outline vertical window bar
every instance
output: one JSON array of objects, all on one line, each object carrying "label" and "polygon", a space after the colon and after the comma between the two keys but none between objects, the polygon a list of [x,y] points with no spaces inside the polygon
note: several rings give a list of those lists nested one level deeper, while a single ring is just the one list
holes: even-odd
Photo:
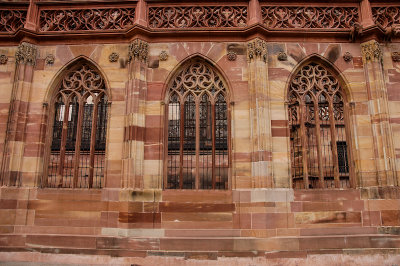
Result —
[{"label": "vertical window bar", "polygon": [[168,158],[167,181],[167,188],[176,189],[180,187],[179,183],[180,179],[180,153],[181,133],[180,135],[181,128],[180,105],[179,98],[177,94],[173,94],[170,99],[167,116],[168,116]]},{"label": "vertical window bar", "polygon": [[212,129],[212,122],[211,103],[207,94],[203,94],[199,106],[199,139],[200,143],[199,148],[199,161],[200,165],[199,172],[199,188],[204,189],[212,189],[212,159],[209,157],[212,157]]},{"label": "vertical window bar", "polygon": [[191,189],[195,188],[196,170],[197,172],[196,163],[197,165],[196,156],[196,105],[194,96],[190,93],[186,98],[184,106],[186,107],[184,113],[185,117],[184,122],[184,132],[183,155],[183,185],[182,189]]},{"label": "vertical window bar", "polygon": [[215,118],[216,116],[215,125],[215,134],[216,138],[215,143],[216,163],[215,168],[216,166],[216,189],[228,189],[228,169],[229,165],[228,156],[228,137],[227,104],[224,95],[221,93],[219,93],[216,98],[215,108]]}]

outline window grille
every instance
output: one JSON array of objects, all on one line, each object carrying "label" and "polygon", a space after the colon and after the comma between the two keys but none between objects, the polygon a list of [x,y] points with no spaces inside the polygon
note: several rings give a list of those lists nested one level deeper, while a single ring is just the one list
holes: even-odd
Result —
[{"label": "window grille", "polygon": [[350,187],[349,174],[348,154],[347,137],[345,127],[344,102],[342,89],[338,80],[322,65],[315,63],[311,63],[302,67],[294,77],[290,84],[288,97],[289,101],[288,108],[290,128],[291,168],[293,184],[293,188],[321,188]]},{"label": "window grille", "polygon": [[165,188],[170,189],[228,189],[228,169],[229,165],[228,148],[228,112],[226,96],[226,88],[221,78],[211,66],[200,60],[194,60],[185,66],[171,82],[166,113],[168,117],[168,144]]},{"label": "window grille", "polygon": [[54,112],[52,116],[53,122],[49,161],[47,170],[47,174],[42,185],[48,187],[85,188],[101,188],[104,183],[105,150],[107,119],[107,95],[103,79],[100,74],[87,64],[83,64],[75,70],[69,72],[62,80],[55,96],[50,110]]}]

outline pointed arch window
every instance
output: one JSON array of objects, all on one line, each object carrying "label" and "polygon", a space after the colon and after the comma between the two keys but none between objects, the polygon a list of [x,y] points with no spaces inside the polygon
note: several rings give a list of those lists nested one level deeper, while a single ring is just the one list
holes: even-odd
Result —
[{"label": "pointed arch window", "polygon": [[107,116],[108,98],[103,78],[95,69],[88,64],[83,64],[67,73],[60,83],[50,106],[51,129],[51,139],[49,145],[48,165],[47,163],[42,186],[47,187],[90,188],[99,188],[103,186],[104,182],[105,150],[106,138]]},{"label": "pointed arch window", "polygon": [[291,169],[293,185],[294,188],[343,188],[350,187],[349,150],[349,131],[346,125],[345,103],[343,90],[338,79],[333,75],[323,66],[317,63],[310,63],[303,66],[294,77],[289,86],[288,95],[288,107],[290,131],[291,161]]},{"label": "pointed arch window", "polygon": [[227,91],[224,83],[216,71],[209,65],[201,60],[194,60],[189,63],[175,76],[174,80],[170,83],[166,108],[167,120],[167,144],[165,175],[165,188],[170,189],[228,189],[229,152],[228,119]]}]

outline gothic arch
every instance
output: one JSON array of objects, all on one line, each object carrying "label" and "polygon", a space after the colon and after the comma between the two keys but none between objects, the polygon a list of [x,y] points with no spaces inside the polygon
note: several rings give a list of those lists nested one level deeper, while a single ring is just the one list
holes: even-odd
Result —
[{"label": "gothic arch", "polygon": [[353,99],[352,91],[348,81],[347,80],[344,74],[340,71],[336,65],[323,56],[319,54],[313,53],[300,60],[298,63],[293,69],[291,73],[288,77],[287,82],[285,97],[287,97],[288,93],[289,84],[298,71],[305,65],[311,62],[315,62],[320,64],[330,70],[330,71],[340,82],[342,86],[342,89],[345,95],[346,99],[347,102],[351,102]]},{"label": "gothic arch", "polygon": [[292,184],[294,188],[341,188],[354,187],[354,175],[351,144],[352,140],[351,136],[348,101],[349,95],[346,84],[341,76],[333,66],[321,57],[311,56],[303,61],[292,74],[288,83],[287,92],[288,115],[290,131],[290,142],[291,172]]},{"label": "gothic arch", "polygon": [[231,91],[232,86],[226,74],[222,68],[211,58],[207,56],[200,53],[195,53],[188,56],[179,62],[170,72],[166,79],[167,82],[165,84],[163,88],[162,94],[164,102],[166,102],[168,97],[169,84],[175,77],[180,69],[186,65],[190,62],[194,60],[198,60],[206,62],[210,66],[217,71],[223,81],[229,89],[227,92],[230,101],[233,101],[234,97],[234,93],[232,89]]},{"label": "gothic arch", "polygon": [[107,76],[100,66],[94,61],[90,58],[83,55],[81,55],[71,60],[58,70],[56,74],[54,75],[47,88],[44,98],[44,103],[49,103],[56,92],[58,84],[60,83],[65,74],[75,68],[79,65],[85,63],[93,67],[93,69],[96,69],[102,77],[104,81],[105,85],[107,89],[107,95],[109,99],[109,102],[111,102],[112,96],[112,91],[108,81]]},{"label": "gothic arch", "polygon": [[46,96],[48,100],[47,117],[44,122],[47,126],[45,144],[43,174],[40,186],[44,187],[91,188],[101,188],[105,183],[105,159],[107,127],[108,129],[110,95],[108,85],[104,75],[94,63],[82,56],[73,60],[59,71],[57,76],[53,79],[53,83]]},{"label": "gothic arch", "polygon": [[230,129],[229,90],[224,78],[217,68],[201,57],[196,56],[187,60],[173,73],[165,91],[165,142],[164,189],[228,189],[229,185],[230,153]]}]

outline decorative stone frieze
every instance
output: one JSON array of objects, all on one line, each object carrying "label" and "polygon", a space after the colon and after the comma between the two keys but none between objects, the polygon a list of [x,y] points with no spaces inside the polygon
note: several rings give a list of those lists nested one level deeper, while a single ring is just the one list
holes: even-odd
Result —
[{"label": "decorative stone frieze", "polygon": [[142,40],[139,39],[135,39],[129,46],[128,59],[130,61],[135,60],[143,62],[147,62],[148,58],[148,43]]},{"label": "decorative stone frieze", "polygon": [[168,53],[165,51],[161,51],[161,53],[159,55],[159,60],[162,61],[166,61],[168,58]]},{"label": "decorative stone frieze", "polygon": [[361,44],[361,51],[363,59],[363,62],[376,61],[381,62],[382,60],[382,51],[378,42],[374,40],[373,40],[365,43]]},{"label": "decorative stone frieze", "polygon": [[388,6],[380,7],[374,6],[376,7],[372,7],[372,9],[373,19],[375,23],[380,25],[384,28],[395,25],[400,23],[400,6]]},{"label": "decorative stone frieze", "polygon": [[345,52],[347,53],[344,53],[343,57],[344,61],[349,62],[353,59],[353,57],[350,52]]},{"label": "decorative stone frieze", "polygon": [[149,21],[149,27],[154,28],[190,28],[213,27],[245,27],[247,24],[247,6],[171,6],[162,6],[158,7],[150,7],[148,15]]},{"label": "decorative stone frieze", "polygon": [[278,6],[275,5],[271,6],[262,6],[262,18],[265,25],[270,28],[306,28],[311,29],[332,28],[336,29],[341,28],[349,28],[355,24],[359,19],[358,8],[356,7],[327,7],[319,6],[321,7],[299,6]]},{"label": "decorative stone frieze", "polygon": [[268,58],[267,44],[264,40],[258,39],[256,39],[248,43],[247,48],[247,57],[249,62],[258,58],[259,59],[266,63]]},{"label": "decorative stone frieze", "polygon": [[19,29],[23,27],[26,21],[27,11],[25,10],[16,10],[2,9],[4,10],[0,10],[0,32],[3,33],[13,33],[17,31]]},{"label": "decorative stone frieze", "polygon": [[112,62],[117,62],[117,61],[119,58],[119,54],[114,52],[110,54],[109,57],[109,61]]},{"label": "decorative stone frieze", "polygon": [[0,54],[0,64],[6,64],[8,60],[8,57],[6,55],[2,54],[1,56]]},{"label": "decorative stone frieze", "polygon": [[47,55],[45,59],[45,63],[48,65],[50,65],[54,64],[55,60],[55,56],[51,54]]},{"label": "decorative stone frieze", "polygon": [[59,31],[63,32],[76,31],[82,31],[95,30],[99,31],[108,30],[119,30],[124,29],[133,25],[135,16],[135,8],[103,8],[101,9],[82,9],[42,10],[40,14],[40,31],[46,32],[49,31]]},{"label": "decorative stone frieze", "polygon": [[230,50],[227,54],[227,59],[230,61],[235,61],[237,58],[237,54],[235,52],[231,51]]},{"label": "decorative stone frieze", "polygon": [[398,52],[393,52],[392,55],[392,60],[395,62],[399,62],[400,60],[400,53]]},{"label": "decorative stone frieze", "polygon": [[35,65],[36,63],[37,53],[37,49],[35,45],[29,43],[23,42],[18,47],[18,49],[15,55],[16,60],[17,64],[28,64]]},{"label": "decorative stone frieze", "polygon": [[279,52],[278,56],[277,57],[278,60],[281,61],[287,61],[287,54],[284,52]]}]

